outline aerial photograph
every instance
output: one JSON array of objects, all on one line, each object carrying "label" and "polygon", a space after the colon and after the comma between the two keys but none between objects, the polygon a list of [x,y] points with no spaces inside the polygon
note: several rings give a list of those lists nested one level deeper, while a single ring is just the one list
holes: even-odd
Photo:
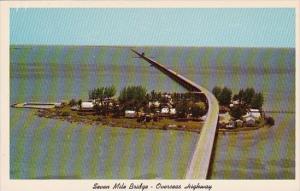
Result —
[{"label": "aerial photograph", "polygon": [[295,179],[295,9],[289,8],[11,8],[9,20],[10,40],[10,126],[9,145],[10,179]]}]

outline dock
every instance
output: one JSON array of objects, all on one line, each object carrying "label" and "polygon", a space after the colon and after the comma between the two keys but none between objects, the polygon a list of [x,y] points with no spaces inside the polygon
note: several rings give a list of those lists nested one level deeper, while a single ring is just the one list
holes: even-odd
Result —
[{"label": "dock", "polygon": [[38,109],[48,109],[60,107],[62,106],[62,103],[60,102],[26,102],[22,103],[16,103],[11,105],[11,107],[16,108],[21,108]]}]

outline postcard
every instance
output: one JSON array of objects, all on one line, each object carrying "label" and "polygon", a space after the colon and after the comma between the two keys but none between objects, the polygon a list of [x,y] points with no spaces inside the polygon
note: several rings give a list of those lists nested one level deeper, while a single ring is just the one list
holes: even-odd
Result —
[{"label": "postcard", "polygon": [[1,112],[1,190],[133,190],[137,191],[158,190],[210,191],[225,190],[259,190],[263,188],[273,190],[299,190],[299,162],[296,148],[299,143],[297,124],[299,109],[297,101],[297,52],[299,28],[299,2],[291,1],[233,3],[229,5],[221,1],[215,2],[152,2],[148,1],[134,2],[95,1],[87,2],[34,2],[1,2]]}]

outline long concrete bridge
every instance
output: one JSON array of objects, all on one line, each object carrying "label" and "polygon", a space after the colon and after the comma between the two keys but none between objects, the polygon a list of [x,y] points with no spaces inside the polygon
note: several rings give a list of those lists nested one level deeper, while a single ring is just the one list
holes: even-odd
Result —
[{"label": "long concrete bridge", "polygon": [[132,49],[133,52],[159,70],[181,85],[189,91],[200,92],[204,94],[207,100],[208,105],[208,109],[207,116],[205,123],[202,128],[196,147],[186,173],[186,179],[206,179],[208,172],[212,154],[217,125],[218,120],[219,108],[218,102],[214,95],[206,89],[200,86],[192,81],[159,63],[145,56],[144,53],[140,53]]}]

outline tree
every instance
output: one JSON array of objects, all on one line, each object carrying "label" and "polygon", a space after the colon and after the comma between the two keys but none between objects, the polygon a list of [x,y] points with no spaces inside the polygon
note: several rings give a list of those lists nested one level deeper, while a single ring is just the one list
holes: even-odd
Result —
[{"label": "tree", "polygon": [[237,101],[237,100],[240,101],[240,98],[238,94],[234,94],[232,98],[232,100]]},{"label": "tree", "polygon": [[93,107],[97,114],[102,114],[103,112],[103,107],[98,104],[95,104]]},{"label": "tree", "polygon": [[101,88],[96,88],[89,91],[89,99],[98,99],[103,100],[104,96],[104,90],[105,88],[103,87],[99,87]]},{"label": "tree", "polygon": [[75,99],[71,99],[69,103],[70,106],[75,106],[77,102],[76,101]]},{"label": "tree", "polygon": [[246,109],[244,107],[240,106],[235,106],[231,108],[229,113],[230,113],[231,116],[237,119],[241,119],[242,116],[246,114]]},{"label": "tree", "polygon": [[233,96],[232,100],[237,101],[239,101],[241,103],[243,101],[244,97],[244,90],[242,89],[240,89],[238,94],[233,95]]},{"label": "tree", "polygon": [[222,91],[222,88],[221,88],[217,86],[213,88],[212,92],[217,99],[219,100],[219,97]]},{"label": "tree", "polygon": [[238,94],[239,101],[241,102],[244,96],[244,92],[245,93],[243,89],[241,89]]},{"label": "tree", "polygon": [[251,103],[251,107],[257,109],[261,109],[263,105],[264,100],[263,95],[263,94],[259,92],[260,93],[255,93],[253,97],[252,98]]},{"label": "tree", "polygon": [[216,87],[213,88],[212,92],[215,96],[219,103],[221,105],[225,106],[230,104],[231,103],[232,91],[228,88],[227,87],[221,88],[216,86]]},{"label": "tree", "polygon": [[189,111],[189,107],[187,102],[185,101],[179,101],[176,105],[176,114],[178,118],[186,118]]},{"label": "tree", "polygon": [[89,91],[89,99],[98,99],[103,100],[105,98],[109,98],[113,97],[116,93],[116,90],[114,86],[110,86],[108,87],[102,87],[93,89]]},{"label": "tree", "polygon": [[163,96],[162,96],[159,101],[162,103],[168,103],[169,99],[167,97]]},{"label": "tree", "polygon": [[137,110],[137,111],[145,104],[146,98],[146,93],[147,93],[145,88],[141,86],[130,86],[123,88],[124,89],[120,92],[119,99],[120,103],[124,105],[126,110],[128,108]]},{"label": "tree", "polygon": [[232,92],[229,88],[225,87],[224,87],[221,92],[219,96],[219,101],[220,105],[221,105],[225,106],[230,104],[231,102]]},{"label": "tree", "polygon": [[206,108],[205,103],[201,102],[196,103],[192,104],[191,108],[191,112],[193,117],[200,117],[204,115],[205,115],[206,111]]},{"label": "tree", "polygon": [[81,109],[82,107],[82,100],[80,98],[78,101],[79,108]]},{"label": "tree", "polygon": [[156,90],[152,90],[150,94],[150,99],[151,101],[155,101],[158,100],[158,96],[157,92],[154,91]]},{"label": "tree", "polygon": [[109,98],[113,97],[116,93],[116,90],[114,86],[109,86],[111,87],[105,87],[103,93],[103,94],[105,98]]},{"label": "tree", "polygon": [[275,122],[274,119],[270,116],[268,117],[266,117],[266,124],[272,126],[276,123]]},{"label": "tree", "polygon": [[245,102],[247,105],[250,105],[253,97],[255,94],[255,90],[252,88],[249,88],[245,89],[245,90],[242,95],[241,101]]},{"label": "tree", "polygon": [[147,101],[147,102],[151,101],[151,95],[147,93],[145,98]]},{"label": "tree", "polygon": [[189,98],[189,100],[193,99],[193,94],[191,92],[187,92],[185,93],[184,94],[184,99],[188,100]]},{"label": "tree", "polygon": [[114,103],[112,108],[112,112],[114,117],[118,117],[122,115],[121,111],[118,104]]}]

